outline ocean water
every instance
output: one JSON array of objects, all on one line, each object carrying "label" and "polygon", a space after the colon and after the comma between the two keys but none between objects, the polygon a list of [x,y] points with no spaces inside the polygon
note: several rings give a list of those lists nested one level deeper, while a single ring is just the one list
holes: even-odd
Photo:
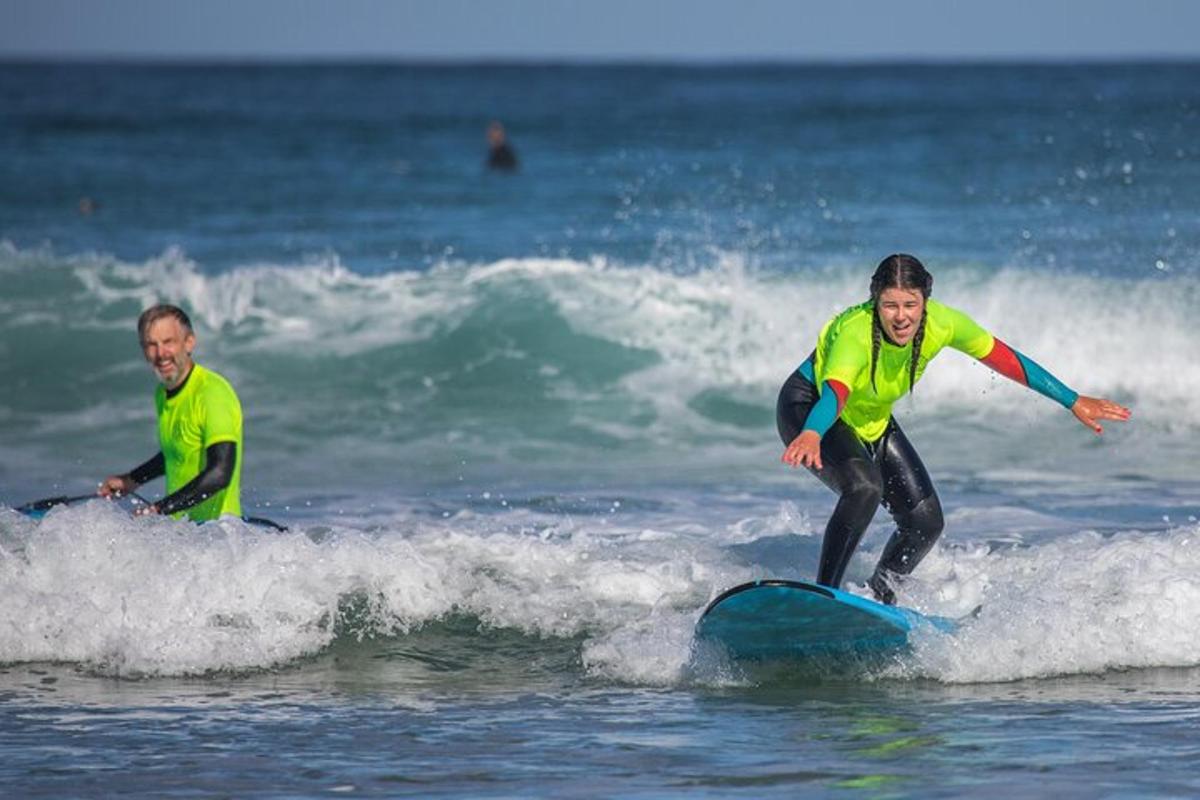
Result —
[{"label": "ocean water", "polygon": [[[1200,64],[753,66],[0,64],[0,792],[17,797],[405,796],[568,797],[1193,797],[1200,690],[1200,479],[1200,376],[1193,329],[1200,287]],[[780,465],[774,396],[831,314],[864,298],[874,264],[893,251],[916,253],[936,276],[935,291],[1080,391],[1129,404],[1134,418],[1095,437],[1058,406],[947,351],[895,413],[931,470],[948,516],[945,536],[898,593],[903,605],[965,621],[955,633],[921,635],[910,653],[863,673],[748,670],[694,654],[690,632],[709,599],[754,577],[812,578],[832,497],[813,477]],[[231,378],[246,410],[244,495],[249,512],[286,522],[290,531],[130,517],[125,508],[98,500],[59,508],[37,522],[10,509],[36,497],[82,494],[154,453],[153,384],[133,332],[138,311],[159,300],[183,304],[197,326],[197,360]],[[486,172],[484,129],[502,119],[522,163],[515,175]],[[848,572],[847,589],[859,592],[891,530],[880,512]]]}]

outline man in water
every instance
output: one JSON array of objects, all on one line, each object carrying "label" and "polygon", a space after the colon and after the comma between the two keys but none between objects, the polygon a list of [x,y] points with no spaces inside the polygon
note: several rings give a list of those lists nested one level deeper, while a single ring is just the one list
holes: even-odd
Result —
[{"label": "man in water", "polygon": [[112,497],[131,493],[147,481],[165,474],[167,495],[155,503],[139,508],[137,513],[183,515],[195,521],[213,520],[223,515],[241,516],[240,481],[242,446],[242,411],[234,390],[223,377],[191,360],[196,341],[190,320],[184,310],[172,305],[157,305],[145,310],[138,320],[138,333],[144,356],[161,382],[155,393],[160,452],[128,473],[107,477],[97,490],[101,496]]},{"label": "man in water", "polygon": [[503,125],[497,121],[490,123],[487,133],[489,145],[489,153],[487,163],[489,169],[504,171],[515,171],[518,165],[517,158],[513,149],[508,142]]}]

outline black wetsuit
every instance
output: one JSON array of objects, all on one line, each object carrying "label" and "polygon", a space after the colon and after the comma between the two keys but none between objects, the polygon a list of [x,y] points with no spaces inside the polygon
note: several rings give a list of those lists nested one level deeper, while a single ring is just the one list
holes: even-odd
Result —
[{"label": "black wetsuit", "polygon": [[[894,603],[894,593],[888,582],[889,575],[908,575],[933,546],[943,529],[943,514],[934,486],[921,460],[893,417],[878,440],[865,444],[842,419],[835,420],[820,442],[822,469],[809,468],[824,483],[839,494],[839,500],[826,527],[820,558],[817,583],[837,588],[863,534],[881,503],[891,514],[897,525],[868,583],[881,602]],[[802,432],[806,418],[819,397],[815,385],[797,370],[784,383],[777,402],[777,428],[786,447]]]},{"label": "black wetsuit", "polygon": [[502,143],[495,146],[490,149],[487,163],[488,168],[499,171],[515,171],[518,166],[518,162],[514,149],[507,143]]}]

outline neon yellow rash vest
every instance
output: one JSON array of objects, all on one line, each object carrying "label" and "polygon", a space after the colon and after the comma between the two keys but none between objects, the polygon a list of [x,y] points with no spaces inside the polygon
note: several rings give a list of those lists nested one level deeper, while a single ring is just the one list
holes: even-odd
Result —
[{"label": "neon yellow rash vest", "polygon": [[[837,380],[849,388],[849,395],[839,417],[864,441],[873,442],[884,433],[895,402],[910,390],[909,372],[913,342],[899,348],[882,337],[873,386],[871,376],[873,305],[867,302],[845,310],[826,324],[819,335],[814,366],[815,384],[822,388],[826,380]],[[944,348],[948,346],[981,360],[993,349],[994,337],[964,313],[929,298],[925,311],[925,330],[917,365],[915,379],[920,380],[928,363]]]},{"label": "neon yellow rash vest", "polygon": [[169,398],[165,389],[160,383],[155,396],[160,447],[164,457],[167,495],[174,493],[197,477],[205,469],[207,447],[222,442],[236,443],[237,454],[233,475],[227,487],[206,500],[176,515],[180,517],[185,515],[195,521],[211,520],[226,514],[241,516],[240,495],[240,479],[243,456],[243,421],[240,403],[232,387],[224,377],[195,363],[180,392]]}]

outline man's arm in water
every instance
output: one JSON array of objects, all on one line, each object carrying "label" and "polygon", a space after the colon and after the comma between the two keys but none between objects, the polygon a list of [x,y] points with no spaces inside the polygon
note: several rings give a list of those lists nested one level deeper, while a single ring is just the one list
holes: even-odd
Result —
[{"label": "man's arm in water", "polygon": [[98,494],[105,497],[117,497],[129,494],[148,481],[165,474],[165,460],[161,451],[128,473],[109,476],[101,484],[98,490]]},{"label": "man's arm in water", "polygon": [[195,478],[175,492],[149,506],[138,510],[138,514],[173,514],[185,510],[205,501],[228,486],[232,479],[237,461],[237,445],[233,442],[219,442],[208,447],[206,451],[206,465],[203,471]]}]

